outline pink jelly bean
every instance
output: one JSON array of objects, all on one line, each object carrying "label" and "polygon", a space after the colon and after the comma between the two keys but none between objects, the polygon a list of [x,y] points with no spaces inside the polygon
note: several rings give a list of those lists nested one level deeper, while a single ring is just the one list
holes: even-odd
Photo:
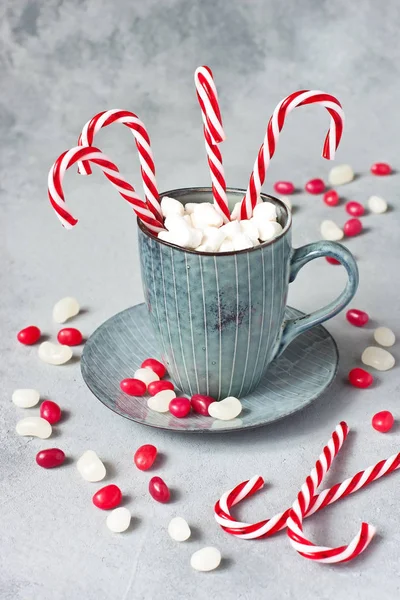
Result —
[{"label": "pink jelly bean", "polygon": [[83,338],[82,333],[78,329],[74,328],[64,328],[59,331],[57,337],[58,341],[61,345],[74,346],[82,344]]},{"label": "pink jelly bean", "polygon": [[293,184],[293,183],[286,181],[279,181],[274,184],[274,189],[277,193],[282,194],[288,195],[293,194],[295,188]]},{"label": "pink jelly bean", "polygon": [[392,170],[390,165],[387,163],[374,163],[371,168],[371,173],[378,176],[385,176],[391,174]]},{"label": "pink jelly bean", "polygon": [[324,192],[325,188],[325,184],[323,180],[316,178],[318,179],[313,179],[307,182],[305,186],[305,190],[309,193],[314,195],[321,194]]},{"label": "pink jelly bean", "polygon": [[209,416],[208,408],[210,404],[216,401],[213,397],[205,395],[199,394],[194,394],[191,399],[191,404],[193,411],[200,414],[205,416]]},{"label": "pink jelly bean", "polygon": [[126,378],[120,382],[120,389],[128,395],[133,396],[143,396],[146,392],[146,385],[143,381],[133,378]]},{"label": "pink jelly bean", "polygon": [[170,498],[170,491],[168,487],[160,477],[156,476],[150,479],[149,486],[149,492],[153,499],[161,503],[167,503]]},{"label": "pink jelly bean", "polygon": [[333,257],[327,256],[325,257],[327,262],[333,265],[339,265],[342,263]]},{"label": "pink jelly bean", "polygon": [[178,418],[183,418],[187,416],[190,412],[191,408],[191,404],[189,399],[184,397],[175,397],[169,404],[169,412],[173,415]]},{"label": "pink jelly bean", "polygon": [[25,328],[18,332],[17,337],[19,342],[25,345],[32,345],[36,343],[40,339],[41,333],[40,329],[37,327],[32,325]]},{"label": "pink jelly bean", "polygon": [[333,206],[337,206],[339,204],[340,200],[338,193],[334,190],[330,190],[325,193],[323,197],[323,200],[325,204],[331,207]]},{"label": "pink jelly bean", "polygon": [[65,456],[64,452],[60,449],[56,448],[49,448],[44,450],[39,451],[36,456],[36,461],[39,466],[46,469],[53,468],[60,466],[65,460]]},{"label": "pink jelly bean", "polygon": [[165,380],[158,380],[160,381],[155,381],[150,383],[148,386],[148,390],[149,394],[153,396],[157,394],[158,392],[168,390],[174,390],[174,385],[171,381]]},{"label": "pink jelly bean", "polygon": [[148,358],[142,363],[141,367],[144,368],[149,368],[161,378],[164,377],[167,372],[166,368],[161,362],[157,360],[152,358]]},{"label": "pink jelly bean", "polygon": [[54,424],[58,422],[61,418],[61,409],[58,404],[54,402],[49,400],[45,400],[40,407],[40,417],[44,419],[50,423],[50,424]]},{"label": "pink jelly bean", "polygon": [[350,219],[344,224],[343,229],[344,234],[349,237],[355,236],[359,234],[362,230],[362,222],[357,218],[353,218],[351,219]]},{"label": "pink jelly bean", "polygon": [[389,431],[392,427],[394,423],[394,417],[390,411],[382,411],[375,414],[372,418],[372,427],[376,430],[380,432],[385,433]]},{"label": "pink jelly bean", "polygon": [[355,387],[362,388],[362,389],[367,388],[373,383],[374,379],[372,375],[364,369],[360,368],[353,368],[349,373],[348,378],[350,383]]},{"label": "pink jelly bean", "polygon": [[364,215],[365,211],[365,209],[363,205],[359,203],[354,201],[351,201],[346,203],[345,208],[346,212],[351,215],[355,217],[358,217]]},{"label": "pink jelly bean", "polygon": [[135,464],[138,469],[144,471],[150,469],[154,463],[156,459],[157,455],[157,449],[154,445],[146,444],[139,447],[136,451],[133,459]]},{"label": "pink jelly bean", "polygon": [[122,497],[122,493],[119,487],[113,484],[110,484],[100,489],[93,495],[92,500],[93,504],[97,507],[103,510],[110,510],[116,507],[121,503]]},{"label": "pink jelly bean", "polygon": [[357,309],[351,309],[347,311],[346,316],[348,322],[357,327],[362,327],[367,324],[369,319],[369,315],[365,312]]}]

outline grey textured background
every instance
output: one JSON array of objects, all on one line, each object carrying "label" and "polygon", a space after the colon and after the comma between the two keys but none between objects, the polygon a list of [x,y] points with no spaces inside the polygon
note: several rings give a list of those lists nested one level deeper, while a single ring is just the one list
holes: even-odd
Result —
[{"label": "grey textured background", "polygon": [[[385,159],[398,168],[399,106],[399,5],[396,1],[3,0],[1,10],[1,97],[0,142],[2,151],[1,186],[1,520],[0,600],[338,599],[391,600],[399,596],[400,520],[398,514],[399,473],[309,520],[305,530],[323,545],[349,542],[361,519],[374,523],[380,533],[362,558],[341,567],[315,565],[292,552],[285,535],[258,542],[237,541],[218,529],[211,508],[221,492],[240,481],[260,472],[270,484],[265,490],[238,511],[243,519],[264,518],[288,505],[338,420],[346,419],[355,430],[327,480],[327,485],[399,450],[399,426],[388,435],[377,434],[369,424],[376,410],[391,409],[399,420],[398,368],[379,375],[370,391],[352,390],[343,380],[350,367],[357,365],[362,348],[371,340],[373,324],[388,324],[400,335],[398,279],[398,176],[380,179],[367,175],[371,162]],[[97,171],[89,180],[69,171],[65,180],[66,199],[81,221],[73,232],[63,231],[46,198],[46,172],[60,152],[75,144],[81,126],[99,110],[120,107],[136,111],[150,129],[161,189],[208,183],[200,116],[193,87],[193,69],[208,63],[215,72],[228,140],[222,148],[229,185],[245,187],[268,117],[280,98],[297,89],[315,87],[338,95],[348,118],[338,162],[350,162],[361,176],[342,191],[348,198],[363,201],[373,192],[388,198],[392,212],[363,219],[367,231],[347,244],[359,261],[361,283],[354,305],[369,311],[374,323],[361,331],[347,325],[342,314],[328,324],[342,352],[339,374],[332,390],[307,410],[274,426],[243,434],[209,437],[174,435],[137,426],[107,411],[82,384],[78,362],[58,369],[39,362],[36,349],[17,346],[15,334],[24,325],[35,323],[48,335],[56,334],[50,310],[57,299],[67,294],[75,294],[86,309],[74,322],[87,335],[107,317],[142,300],[136,247],[136,223],[129,208]],[[327,176],[330,165],[319,157],[328,122],[323,110],[313,107],[297,111],[286,127],[268,176],[265,191],[279,178],[291,179],[301,187],[310,177]],[[90,504],[97,485],[82,481],[73,462],[86,449],[93,448],[108,463],[110,482],[119,483],[135,518],[129,534],[114,536],[105,528],[105,515]],[[18,387],[37,387],[44,396],[59,402],[68,415],[48,441],[18,437],[13,433],[17,419],[25,414],[10,403],[11,391]],[[320,260],[307,267],[291,288],[290,303],[303,311],[326,303],[344,284],[343,270]],[[155,443],[166,457],[157,472],[177,491],[176,500],[166,507],[153,503],[145,492],[149,476],[132,468],[132,453],[142,443]],[[319,198],[299,194],[295,199],[294,240],[297,246],[319,237],[319,222],[329,214],[345,222],[343,207],[328,212]],[[96,142],[140,189],[137,154],[129,132],[117,125],[98,135]],[[189,566],[190,553],[204,545],[218,545],[224,556],[224,565],[216,573],[196,574]],[[36,468],[34,457],[40,447],[61,446],[73,460],[54,472]],[[164,530],[172,515],[184,515],[196,531],[195,539],[184,545],[173,544]]]}]

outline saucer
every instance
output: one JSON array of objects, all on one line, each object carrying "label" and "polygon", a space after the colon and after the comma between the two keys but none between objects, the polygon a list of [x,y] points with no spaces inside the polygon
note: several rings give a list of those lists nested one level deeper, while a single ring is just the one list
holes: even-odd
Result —
[{"label": "saucer", "polygon": [[[123,378],[131,377],[147,357],[158,357],[157,346],[148,319],[146,305],[140,304],[114,315],[100,326],[90,337],[84,347],[81,362],[81,369],[84,381],[95,396],[108,408],[120,415],[135,422],[158,428],[183,432],[226,432],[257,427],[271,423],[299,411],[315,400],[329,387],[335,376],[338,364],[338,351],[335,341],[324,327],[317,326],[296,338],[279,358],[273,362],[256,390],[241,399],[243,410],[239,417],[230,421],[220,421],[194,413],[180,420],[169,413],[158,413],[147,408],[147,396],[133,397],[124,394],[118,385]],[[302,317],[302,312],[287,306],[285,318]]]}]

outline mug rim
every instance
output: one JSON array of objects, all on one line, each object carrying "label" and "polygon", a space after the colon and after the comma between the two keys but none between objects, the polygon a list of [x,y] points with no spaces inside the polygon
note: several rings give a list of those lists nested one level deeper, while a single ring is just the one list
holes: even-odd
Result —
[{"label": "mug rim", "polygon": [[[151,232],[147,227],[144,222],[137,218],[137,222],[138,226],[142,232],[159,243],[171,248],[192,254],[207,256],[230,256],[260,250],[275,243],[286,235],[292,227],[292,214],[285,203],[281,200],[269,194],[260,193],[260,196],[265,199],[271,199],[283,208],[286,214],[287,218],[285,226],[279,234],[271,240],[265,241],[254,247],[236,251],[218,252],[209,252],[199,251],[182,247],[167,241],[159,239],[157,235]],[[164,192],[159,194],[160,202],[163,197],[168,196],[174,197],[174,193],[180,195],[184,192],[188,193],[195,192],[203,192],[212,193],[212,188],[200,186],[198,187],[178,188]],[[227,194],[231,192],[240,194],[244,196],[247,191],[239,188],[228,187],[226,190]]]}]

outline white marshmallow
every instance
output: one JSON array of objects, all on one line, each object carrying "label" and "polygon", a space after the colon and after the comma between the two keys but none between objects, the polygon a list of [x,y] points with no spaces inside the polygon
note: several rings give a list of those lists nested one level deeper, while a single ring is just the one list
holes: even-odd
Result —
[{"label": "white marshmallow", "polygon": [[241,225],[239,221],[230,221],[221,227],[220,230],[224,232],[226,239],[231,240],[236,235],[242,233],[242,230]]},{"label": "white marshmallow", "polygon": [[[188,227],[188,225],[184,217],[177,214],[172,213],[165,218],[164,225],[167,230],[171,232],[175,231],[179,231],[182,227]],[[191,227],[191,220],[189,226]]]},{"label": "white marshmallow", "polygon": [[213,227],[206,227],[203,231],[203,238],[201,242],[201,251],[206,252],[217,252],[219,249],[225,238],[225,234],[221,229]]},{"label": "white marshmallow", "polygon": [[244,220],[240,221],[240,225],[241,227],[242,233],[244,233],[251,239],[253,243],[259,240],[259,235],[258,228],[255,222],[251,219],[249,220]]},{"label": "white marshmallow", "polygon": [[190,214],[187,214],[183,216],[183,218],[188,225],[191,226],[192,226],[192,223]]},{"label": "white marshmallow", "polygon": [[192,249],[196,248],[200,244],[202,240],[203,234],[201,230],[188,227],[186,223],[182,220],[183,222],[181,227],[173,230],[174,231],[162,231],[158,233],[158,238],[181,247]]},{"label": "white marshmallow", "polygon": [[282,230],[282,226],[278,222],[274,221],[265,221],[258,223],[259,239],[264,242],[269,241],[275,238]]},{"label": "white marshmallow", "polygon": [[214,206],[208,203],[201,203],[203,204],[198,204],[196,208],[191,217],[194,228],[204,229],[206,227],[220,227],[223,223],[223,219],[221,215],[215,210]]},{"label": "white marshmallow", "polygon": [[185,209],[181,202],[173,198],[168,197],[164,196],[161,201],[161,210],[164,217],[173,214],[177,214],[183,216]]},{"label": "white marshmallow", "polygon": [[263,202],[256,205],[253,211],[253,217],[258,220],[264,220],[275,221],[277,217],[276,207],[273,203],[269,202]]},{"label": "white marshmallow", "polygon": [[241,202],[239,202],[235,204],[233,209],[231,213],[231,220],[233,221],[238,220],[240,216]]},{"label": "white marshmallow", "polygon": [[197,203],[188,203],[184,205],[185,211],[188,215],[191,215],[193,213],[195,209],[198,205]]},{"label": "white marshmallow", "polygon": [[235,236],[232,240],[232,243],[235,251],[236,249],[237,251],[246,249],[251,248],[253,247],[253,243],[251,239],[244,233],[240,233]]},{"label": "white marshmallow", "polygon": [[229,239],[225,239],[222,243],[219,249],[219,252],[231,252],[235,250],[232,241]]}]

